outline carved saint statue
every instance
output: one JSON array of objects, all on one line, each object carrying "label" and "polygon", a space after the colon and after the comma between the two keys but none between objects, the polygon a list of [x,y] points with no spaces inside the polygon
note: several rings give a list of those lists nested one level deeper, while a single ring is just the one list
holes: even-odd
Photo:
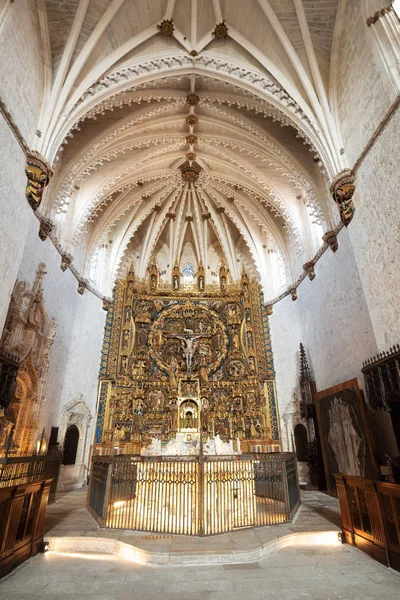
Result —
[{"label": "carved saint statue", "polygon": [[185,423],[185,427],[189,429],[193,428],[193,416],[192,412],[188,411],[186,413]]},{"label": "carved saint statue", "polygon": [[169,375],[170,389],[172,390],[177,389],[178,383],[178,363],[175,357],[173,356],[170,363]]},{"label": "carved saint statue", "polygon": [[339,397],[335,397],[329,409],[329,415],[330,427],[328,435],[328,442],[334,453],[338,466],[339,472],[347,475],[351,475],[360,477],[364,477],[359,457],[359,452],[362,440],[354,426],[356,419],[353,407]]}]

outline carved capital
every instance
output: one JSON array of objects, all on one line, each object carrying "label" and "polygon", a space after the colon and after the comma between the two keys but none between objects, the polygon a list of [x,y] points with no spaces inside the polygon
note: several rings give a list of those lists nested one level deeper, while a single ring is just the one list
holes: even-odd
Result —
[{"label": "carved capital", "polygon": [[335,253],[338,249],[338,244],[337,235],[335,231],[329,231],[324,234],[322,238],[324,242],[328,244],[333,252]]},{"label": "carved capital", "polygon": [[28,179],[25,192],[27,200],[34,211],[40,206],[42,200],[44,189],[48,184],[53,173],[52,169],[45,159],[36,151],[31,151],[27,156],[27,160],[25,168],[25,173]]},{"label": "carved capital", "polygon": [[304,271],[306,272],[308,276],[311,281],[314,280],[315,276],[315,269],[314,271],[315,265],[314,261],[310,261],[306,263],[303,266]]},{"label": "carved capital", "polygon": [[355,190],[355,178],[354,174],[351,170],[347,169],[338,174],[333,180],[331,184],[330,189],[333,198],[339,207],[340,217],[343,224],[347,227],[354,216],[355,208],[352,198]]}]

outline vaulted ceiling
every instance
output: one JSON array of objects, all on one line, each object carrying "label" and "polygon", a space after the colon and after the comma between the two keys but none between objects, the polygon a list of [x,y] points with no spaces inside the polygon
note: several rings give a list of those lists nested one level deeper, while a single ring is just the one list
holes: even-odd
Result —
[{"label": "vaulted ceiling", "polygon": [[57,236],[87,276],[91,276],[104,293],[109,293],[115,276],[123,275],[132,261],[140,277],[145,277],[151,256],[156,255],[160,271],[181,263],[190,246],[194,262],[206,268],[218,263],[226,264],[233,279],[239,278],[242,266],[259,277],[269,297],[278,290],[272,285],[267,253],[277,252],[290,281],[321,244],[320,232],[331,227],[335,208],[328,195],[329,180],[347,165],[334,112],[335,21],[339,0],[150,0],[40,0],[40,7],[47,87],[35,146],[53,165],[55,173],[46,194],[46,209],[57,223]]}]

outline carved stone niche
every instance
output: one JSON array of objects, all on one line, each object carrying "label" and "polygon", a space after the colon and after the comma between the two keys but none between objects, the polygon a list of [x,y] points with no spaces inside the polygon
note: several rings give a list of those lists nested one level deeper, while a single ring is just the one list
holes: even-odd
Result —
[{"label": "carved stone niche", "polygon": [[0,344],[0,354],[4,356],[12,356],[18,366],[15,389],[0,417],[0,454],[7,448],[7,452],[12,455],[28,455],[37,451],[34,446],[41,406],[44,400],[44,384],[49,364],[50,351],[53,344],[56,331],[56,325],[54,319],[48,322],[44,308],[42,282],[46,273],[44,263],[40,263],[36,274],[36,278],[32,286],[24,281],[17,281],[14,287]]},{"label": "carved stone niche", "polygon": [[58,491],[67,491],[83,487],[86,481],[86,473],[87,465],[85,461],[85,456],[88,443],[88,432],[92,418],[91,412],[82,396],[77,400],[75,400],[66,406],[63,412],[60,430],[60,443],[63,454],[63,458],[60,470],[58,485]]},{"label": "carved stone niche", "polygon": [[306,450],[307,444],[313,439],[313,432],[310,428],[310,425],[301,413],[300,399],[298,393],[294,390],[291,402],[289,404],[286,411],[282,415],[283,428],[282,435],[286,451],[292,452],[296,453],[299,481],[300,485],[306,485],[310,483],[310,477],[309,466],[307,462]]}]

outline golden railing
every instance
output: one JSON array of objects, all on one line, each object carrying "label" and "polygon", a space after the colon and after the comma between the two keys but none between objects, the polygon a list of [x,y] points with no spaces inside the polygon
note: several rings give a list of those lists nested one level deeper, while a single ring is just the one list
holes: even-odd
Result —
[{"label": "golden railing", "polygon": [[101,527],[195,535],[208,535],[230,531],[241,528],[277,524],[291,521],[300,506],[300,497],[295,458],[293,454],[246,454],[241,456],[167,457],[142,457],[138,455],[100,456],[93,457],[88,498],[88,509]]}]

